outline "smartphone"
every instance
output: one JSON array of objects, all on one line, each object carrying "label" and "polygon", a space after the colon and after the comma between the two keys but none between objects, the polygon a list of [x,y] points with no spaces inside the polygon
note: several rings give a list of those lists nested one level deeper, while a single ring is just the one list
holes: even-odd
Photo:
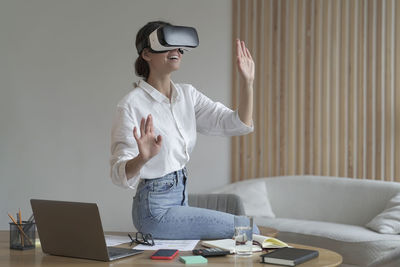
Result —
[{"label": "smartphone", "polygon": [[178,254],[178,250],[174,249],[159,249],[151,255],[151,259],[172,259]]}]

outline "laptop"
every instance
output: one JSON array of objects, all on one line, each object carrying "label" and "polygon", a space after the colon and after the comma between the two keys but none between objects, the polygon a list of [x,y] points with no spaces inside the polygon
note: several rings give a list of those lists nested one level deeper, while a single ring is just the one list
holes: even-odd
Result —
[{"label": "laptop", "polygon": [[97,204],[93,203],[70,202],[62,201],[32,199],[30,200],[42,249],[44,253],[61,256],[81,258],[103,261],[110,261],[138,254],[144,251],[126,248],[111,247],[107,247]]}]

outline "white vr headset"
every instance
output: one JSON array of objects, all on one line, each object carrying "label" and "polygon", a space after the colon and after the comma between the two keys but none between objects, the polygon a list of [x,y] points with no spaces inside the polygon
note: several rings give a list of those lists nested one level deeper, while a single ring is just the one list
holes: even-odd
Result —
[{"label": "white vr headset", "polygon": [[161,53],[176,49],[179,49],[182,54],[184,50],[189,50],[198,46],[199,45],[199,41],[196,29],[192,27],[166,25],[155,30],[151,33],[147,39],[137,45],[137,50],[139,54],[141,53],[144,48],[149,48],[154,53]]}]

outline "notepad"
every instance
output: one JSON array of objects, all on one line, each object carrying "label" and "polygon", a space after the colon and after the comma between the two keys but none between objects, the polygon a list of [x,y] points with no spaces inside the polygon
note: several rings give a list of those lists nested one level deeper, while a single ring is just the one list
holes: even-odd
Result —
[{"label": "notepad", "polygon": [[186,264],[194,264],[207,263],[208,261],[205,257],[201,256],[180,256],[179,259],[182,262]]},{"label": "notepad", "polygon": [[276,238],[265,236],[254,234],[253,235],[253,241],[255,241],[258,243],[259,243],[262,248],[275,248],[290,247],[286,243]]}]

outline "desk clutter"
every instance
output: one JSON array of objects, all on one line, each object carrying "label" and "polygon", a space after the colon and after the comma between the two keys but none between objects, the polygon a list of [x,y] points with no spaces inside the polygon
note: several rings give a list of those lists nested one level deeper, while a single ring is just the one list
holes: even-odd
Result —
[{"label": "desk clutter", "polygon": [[[319,252],[314,250],[294,248],[278,239],[259,235],[253,235],[253,252],[260,252],[259,257],[259,262],[261,263],[285,266],[295,266],[315,258],[319,256]],[[223,239],[219,240],[209,240],[201,241],[200,244],[208,248],[195,248],[191,250],[193,256],[183,255],[179,257],[179,261],[185,264],[195,264],[208,263],[210,257],[218,257],[230,255],[235,255],[234,240],[232,239]],[[181,251],[188,251],[188,246],[182,246],[181,242],[186,240],[163,240],[159,245],[157,240],[153,240],[152,244],[147,242],[146,246],[150,249],[155,248],[160,248],[158,245],[174,248],[170,255],[161,253],[158,259],[171,260],[181,252],[177,250],[179,244],[183,250]],[[164,251],[168,252],[170,250],[164,249],[160,249],[155,252],[156,255],[160,251]],[[196,241],[191,246],[195,246],[199,240],[189,240],[192,241]],[[137,243],[143,245],[142,241]],[[152,255],[151,259],[156,259]],[[135,240],[131,237],[130,235],[131,240]]]},{"label": "desk clutter", "polygon": [[[20,209],[16,214],[15,219],[11,214],[7,214],[11,220],[10,225],[10,249],[23,250],[35,248],[35,239],[36,223],[40,239],[42,251],[47,254],[104,261],[110,261],[142,253],[146,250],[154,250],[148,258],[152,260],[176,261],[175,257],[182,252],[179,256],[179,262],[186,264],[197,264],[213,262],[210,258],[237,255],[236,239],[204,240],[199,243],[200,240],[161,240],[153,239],[151,233],[144,233],[138,232],[133,235],[129,234],[125,237],[117,236],[105,236],[103,230],[97,204],[93,203],[87,203],[43,200],[31,199],[33,215],[27,220],[23,220]],[[293,266],[320,256],[317,251],[293,248],[280,240],[272,237],[252,234],[251,239],[253,247],[253,252],[261,252],[257,255],[250,254],[249,258],[253,261],[259,258],[258,262],[263,263]],[[59,217],[64,216],[63,224],[54,225],[52,220],[54,216]],[[83,220],[93,227],[88,228],[81,227],[80,220]],[[58,237],[62,237],[63,243],[58,242]],[[207,248],[197,248],[200,244]],[[192,255],[188,255],[191,251]]]},{"label": "desk clutter", "polygon": [[[255,246],[266,246],[270,248],[257,250],[265,253],[260,252],[253,260],[257,261],[256,258],[259,258],[259,263],[274,264],[284,266],[295,266],[306,261],[308,261],[319,256],[318,251],[294,248],[285,246],[283,242],[278,244],[276,243],[267,245],[259,239],[259,241],[254,241]],[[223,257],[228,255],[233,256],[236,254],[228,249],[224,249],[215,247],[207,248],[195,248],[191,250],[193,255],[187,255],[188,250],[184,246],[182,251],[175,249],[154,249],[157,245],[157,239],[150,242],[146,242],[146,246],[155,251],[149,258],[149,260],[155,259],[167,261],[174,260],[175,256],[183,264],[187,265],[196,264],[205,264],[209,263],[209,259],[213,257]],[[21,216],[17,214],[17,219],[10,215],[12,222],[10,222],[10,248],[13,249],[23,250],[31,248],[34,248],[35,233],[35,223],[32,216],[27,221],[23,221]],[[108,244],[110,241],[113,242],[113,247],[107,247],[119,249],[117,246],[130,243],[131,250],[135,250],[137,246],[134,246],[133,243],[143,245],[143,241],[142,236],[146,236],[148,240],[152,239],[150,235],[143,235],[139,233],[133,239],[131,234],[129,240],[127,236],[105,236]],[[171,241],[163,244],[167,246],[176,245],[182,246],[178,240],[168,240]],[[180,252],[185,252],[187,254],[179,255]],[[217,242],[222,240],[214,240]],[[283,246],[278,248],[279,245]],[[201,244],[206,241],[202,241]]]},{"label": "desk clutter", "polygon": [[10,249],[23,250],[35,248],[35,224],[33,214],[26,222],[22,218],[20,209],[16,216],[16,220],[12,215],[8,213],[8,215],[12,221],[9,223],[10,227]]},{"label": "desk clutter", "polygon": [[[279,241],[280,246],[278,246],[276,242],[267,249],[270,252],[263,254],[259,255],[260,259],[260,263],[279,265],[286,266],[295,266],[315,258],[319,256],[319,252],[315,250],[303,249],[296,248],[285,246],[283,242]],[[217,257],[231,255],[235,254],[230,248],[224,249],[217,247],[209,248],[193,249],[192,252],[195,256],[180,256],[179,261],[186,264],[195,264],[208,263],[208,257]],[[157,259],[171,260],[178,254],[178,250],[174,250],[169,254],[164,254],[162,253],[159,255],[164,256]],[[218,242],[222,240],[216,240],[214,241],[204,241],[200,244],[209,244],[209,242]],[[265,251],[261,249],[262,243],[257,243],[260,249],[256,251]],[[157,251],[153,255],[158,254],[159,251],[169,251],[161,249]],[[156,259],[152,256],[151,257],[152,259]]]}]

